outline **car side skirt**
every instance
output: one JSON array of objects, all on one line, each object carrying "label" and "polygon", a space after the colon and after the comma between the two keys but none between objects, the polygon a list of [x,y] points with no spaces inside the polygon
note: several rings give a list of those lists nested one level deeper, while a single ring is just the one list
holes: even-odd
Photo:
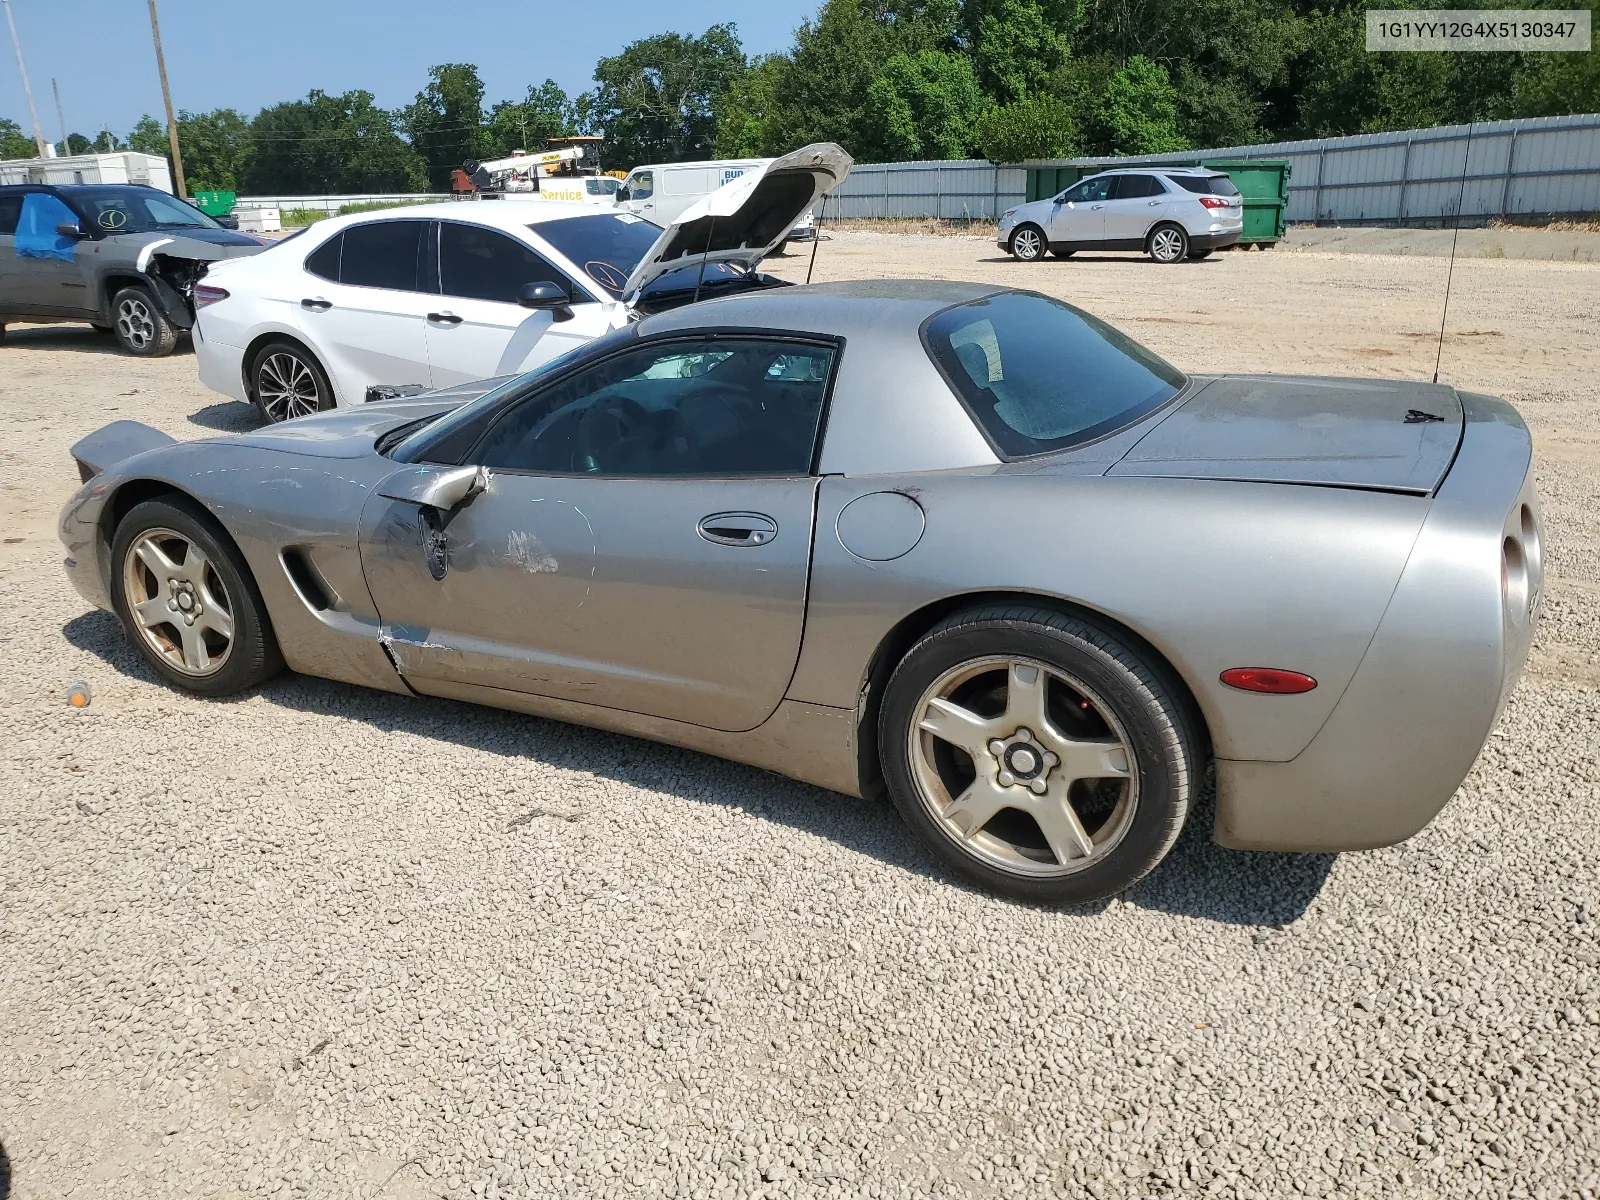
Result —
[{"label": "car side skirt", "polygon": [[459,700],[684,747],[777,773],[809,784],[859,798],[861,794],[855,751],[856,712],[786,699],[762,725],[745,733],[729,733],[665,718],[478,685],[432,679],[411,680],[411,687],[420,695]]}]

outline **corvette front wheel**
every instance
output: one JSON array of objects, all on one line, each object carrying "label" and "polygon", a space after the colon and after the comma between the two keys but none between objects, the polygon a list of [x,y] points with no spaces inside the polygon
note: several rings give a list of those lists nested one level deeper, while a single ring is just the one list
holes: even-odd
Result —
[{"label": "corvette front wheel", "polygon": [[1025,606],[997,606],[956,614],[931,630],[904,656],[887,685],[880,715],[879,742],[884,777],[901,816],[956,871],[986,888],[1037,903],[1087,903],[1119,893],[1159,864],[1180,832],[1203,771],[1202,739],[1188,700],[1168,672],[1100,627],[1053,611]]},{"label": "corvette front wheel", "polygon": [[112,604],[131,642],[162,677],[185,690],[212,696],[233,694],[264,681],[282,669],[282,660],[258,590],[248,568],[232,541],[203,508],[181,496],[148,500],[133,507],[116,527],[112,548]]}]

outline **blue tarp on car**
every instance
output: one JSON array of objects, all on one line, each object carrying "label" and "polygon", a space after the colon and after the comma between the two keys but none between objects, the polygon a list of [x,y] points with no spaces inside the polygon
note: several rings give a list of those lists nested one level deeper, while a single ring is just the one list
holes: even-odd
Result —
[{"label": "blue tarp on car", "polygon": [[57,224],[66,222],[77,223],[79,217],[58,198],[47,193],[36,192],[25,194],[17,228],[14,236],[15,252],[18,257],[53,258],[70,262],[74,260],[76,240],[64,237],[56,232]]}]

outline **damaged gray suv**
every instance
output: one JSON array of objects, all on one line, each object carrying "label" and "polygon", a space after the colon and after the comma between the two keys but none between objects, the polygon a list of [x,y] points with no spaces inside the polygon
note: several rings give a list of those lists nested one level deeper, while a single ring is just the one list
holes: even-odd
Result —
[{"label": "damaged gray suv", "polygon": [[114,334],[125,351],[151,357],[168,354],[194,323],[193,291],[212,261],[259,253],[267,243],[226,229],[193,206],[164,191],[142,185],[27,185],[0,187],[0,334],[7,321],[84,321]]}]

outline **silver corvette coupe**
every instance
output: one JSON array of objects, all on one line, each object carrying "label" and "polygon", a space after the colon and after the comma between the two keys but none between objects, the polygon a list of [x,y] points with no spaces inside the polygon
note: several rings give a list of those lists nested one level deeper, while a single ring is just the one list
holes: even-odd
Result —
[{"label": "silver corvette coupe", "polygon": [[1185,374],[1090,315],[1038,294],[958,282],[893,281],[766,289],[657,313],[523,376],[324,414],[249,434],[178,443],[147,427],[119,421],[73,447],[85,482],[59,521],[70,579],[90,603],[113,610],[150,665],[179,688],[214,696],[252,687],[283,668],[395,692],[468,700],[696,748],[857,796],[886,791],[912,829],[957,871],[984,886],[1034,902],[1083,902],[1125,889],[1161,862],[1215,765],[1216,840],[1240,848],[1333,852],[1394,844],[1424,827],[1468,773],[1523,665],[1540,605],[1541,539],[1527,428],[1503,400],[1415,382]]}]

